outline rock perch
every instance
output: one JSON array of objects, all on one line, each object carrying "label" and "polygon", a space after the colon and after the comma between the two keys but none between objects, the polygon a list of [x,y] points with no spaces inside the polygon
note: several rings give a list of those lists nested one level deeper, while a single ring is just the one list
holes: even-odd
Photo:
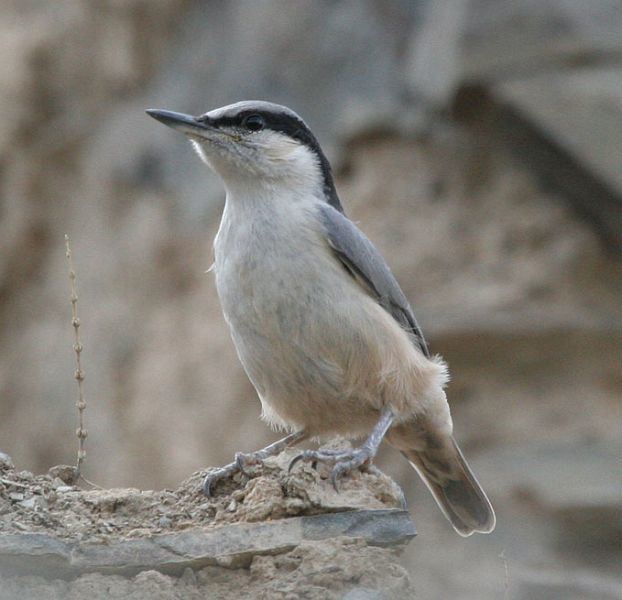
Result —
[{"label": "rock perch", "polygon": [[224,482],[217,488],[215,498],[207,501],[200,491],[203,472],[196,473],[175,490],[141,491],[133,489],[81,490],[49,475],[38,476],[15,470],[7,459],[0,466],[0,600],[22,598],[76,598],[88,593],[90,599],[115,597],[150,598],[236,598],[243,597],[264,598],[412,598],[411,584],[407,573],[397,562],[397,553],[416,533],[397,484],[380,472],[356,473],[344,480],[339,494],[334,491],[325,473],[306,465],[289,474],[286,467],[296,451],[292,450],[249,469],[248,475]]}]

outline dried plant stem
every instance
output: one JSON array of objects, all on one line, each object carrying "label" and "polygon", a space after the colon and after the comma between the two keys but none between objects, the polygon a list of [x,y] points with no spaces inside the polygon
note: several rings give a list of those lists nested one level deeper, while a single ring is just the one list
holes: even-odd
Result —
[{"label": "dried plant stem", "polygon": [[80,320],[78,316],[77,306],[78,298],[76,290],[76,275],[73,264],[72,252],[70,246],[69,236],[65,235],[66,256],[69,264],[69,276],[71,284],[71,292],[70,299],[72,310],[72,323],[74,334],[74,341],[73,348],[75,356],[76,369],[74,373],[74,377],[77,382],[78,392],[76,406],[78,410],[78,426],[76,431],[76,435],[78,439],[77,459],[75,469],[75,479],[81,478],[81,470],[82,464],[86,457],[85,443],[88,433],[84,426],[84,413],[86,406],[86,402],[84,398],[84,380],[85,376],[81,362],[81,355],[83,348],[80,337]]}]

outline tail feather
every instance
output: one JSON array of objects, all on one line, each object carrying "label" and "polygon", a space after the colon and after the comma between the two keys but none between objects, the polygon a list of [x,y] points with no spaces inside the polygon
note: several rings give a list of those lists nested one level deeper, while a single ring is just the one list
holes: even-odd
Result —
[{"label": "tail feather", "polygon": [[494,511],[487,497],[469,467],[455,440],[451,436],[449,445],[443,444],[427,445],[424,450],[402,449],[402,453],[419,474],[437,502],[441,510],[459,534],[466,537],[475,532],[488,533],[493,531],[496,521]]}]

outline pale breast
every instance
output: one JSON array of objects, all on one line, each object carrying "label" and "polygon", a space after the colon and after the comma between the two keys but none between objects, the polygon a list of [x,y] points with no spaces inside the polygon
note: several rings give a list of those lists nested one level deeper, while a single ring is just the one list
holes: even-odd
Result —
[{"label": "pale breast", "polygon": [[216,260],[216,281],[225,317],[242,364],[258,392],[272,421],[322,432],[357,432],[369,427],[377,416],[377,412],[390,395],[393,402],[404,402],[419,385],[415,380],[401,381],[401,373],[405,373],[421,358],[423,367],[429,361],[415,350],[406,334],[386,311],[367,295],[334,257],[319,228],[314,230],[312,218],[286,220],[281,216],[265,212],[250,219],[230,221],[231,216],[225,213],[215,246]]},{"label": "pale breast", "polygon": [[[231,329],[233,339],[244,367],[261,395],[278,396],[312,388],[333,395],[343,388],[343,358],[338,357],[337,347],[357,341],[346,339],[342,319],[338,319],[339,305],[351,312],[352,303],[347,300],[348,295],[360,292],[335,260],[319,229],[314,229],[308,215],[303,223],[265,211],[251,220],[231,222],[233,215],[225,214],[215,245],[216,263],[216,282],[225,317]],[[357,336],[355,328],[350,332]]]}]

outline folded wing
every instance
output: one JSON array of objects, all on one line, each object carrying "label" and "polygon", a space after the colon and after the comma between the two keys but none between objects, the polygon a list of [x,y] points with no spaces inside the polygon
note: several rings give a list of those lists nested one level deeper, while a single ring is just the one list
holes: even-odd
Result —
[{"label": "folded wing", "polygon": [[379,252],[364,234],[346,216],[327,204],[322,204],[319,208],[329,244],[337,257],[348,271],[359,283],[410,335],[414,344],[429,358],[430,354],[425,340],[409,304],[397,281]]}]

